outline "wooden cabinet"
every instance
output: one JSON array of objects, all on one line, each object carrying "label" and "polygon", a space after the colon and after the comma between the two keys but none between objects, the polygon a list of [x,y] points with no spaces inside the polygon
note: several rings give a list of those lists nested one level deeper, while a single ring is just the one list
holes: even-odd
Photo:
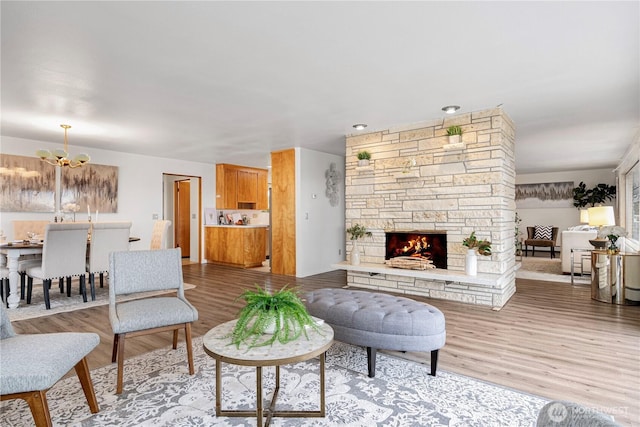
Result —
[{"label": "wooden cabinet", "polygon": [[236,266],[246,268],[255,267],[259,267],[265,259],[265,253],[266,249],[265,244],[267,232],[267,227],[254,227],[236,226],[218,227],[215,226],[211,227],[206,227],[205,256],[208,262],[226,265]]},{"label": "wooden cabinet", "polygon": [[216,209],[256,209],[261,210],[268,209],[268,200],[267,193],[268,189],[267,178],[267,170],[227,164],[216,164]]},{"label": "wooden cabinet", "polygon": [[242,170],[237,170],[237,201],[240,203],[250,203],[257,204],[257,186],[258,182],[257,177],[258,176],[257,172]]}]

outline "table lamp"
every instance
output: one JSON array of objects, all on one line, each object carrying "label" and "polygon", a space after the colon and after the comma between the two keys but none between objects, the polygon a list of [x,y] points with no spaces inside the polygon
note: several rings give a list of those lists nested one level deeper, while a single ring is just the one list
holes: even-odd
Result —
[{"label": "table lamp", "polygon": [[584,224],[588,224],[589,223],[589,219],[588,210],[586,209],[581,209],[580,212],[580,223]]},{"label": "table lamp", "polygon": [[[596,226],[600,229],[604,226],[615,225],[615,220],[614,211],[612,206],[602,206],[596,207],[588,208],[588,224],[591,226]],[[588,240],[595,247],[604,249],[607,245],[607,239],[603,238]]]}]

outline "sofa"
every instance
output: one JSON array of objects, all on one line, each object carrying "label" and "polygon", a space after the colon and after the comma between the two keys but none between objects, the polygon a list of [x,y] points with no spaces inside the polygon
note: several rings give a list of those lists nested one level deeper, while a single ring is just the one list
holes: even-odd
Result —
[{"label": "sofa", "polygon": [[[597,230],[567,230],[562,231],[561,244],[561,256],[562,270],[563,274],[571,274],[571,249],[595,249],[588,240],[597,238]],[[585,260],[582,264],[582,273],[589,273],[591,269],[590,261]],[[577,264],[580,260],[581,255],[589,253],[585,251],[575,251],[574,260]],[[575,272],[580,272],[580,267],[575,267]]]}]

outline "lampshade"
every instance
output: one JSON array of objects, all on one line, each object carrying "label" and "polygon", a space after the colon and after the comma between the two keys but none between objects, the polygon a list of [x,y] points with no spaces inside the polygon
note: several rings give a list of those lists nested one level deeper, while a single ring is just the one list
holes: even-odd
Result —
[{"label": "lampshade", "polygon": [[588,211],[587,209],[584,209],[580,210],[580,223],[588,224],[589,222],[589,216]]},{"label": "lampshade", "polygon": [[612,206],[603,206],[597,207],[588,208],[588,224],[591,226],[602,226],[615,225],[615,220],[614,211]]}]

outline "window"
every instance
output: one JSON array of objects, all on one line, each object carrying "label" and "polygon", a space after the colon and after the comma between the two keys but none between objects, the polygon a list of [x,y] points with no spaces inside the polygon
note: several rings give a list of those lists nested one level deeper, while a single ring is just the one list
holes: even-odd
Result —
[{"label": "window", "polygon": [[636,240],[640,240],[640,163],[636,163],[627,173],[625,177],[625,201],[626,199],[625,208],[625,227],[629,233],[628,237]]}]

